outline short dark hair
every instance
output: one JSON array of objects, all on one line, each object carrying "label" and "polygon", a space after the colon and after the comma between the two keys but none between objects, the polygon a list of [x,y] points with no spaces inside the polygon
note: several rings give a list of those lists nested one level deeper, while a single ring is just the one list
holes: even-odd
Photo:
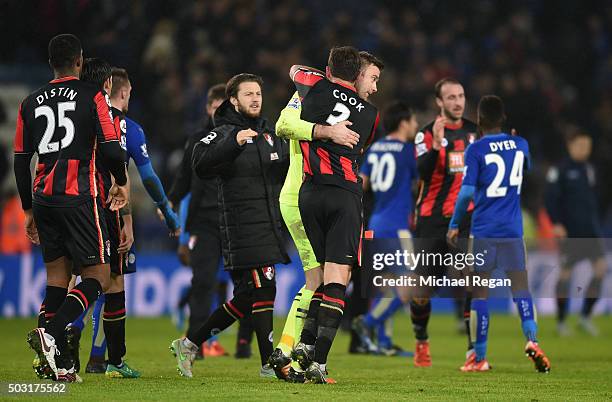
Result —
[{"label": "short dark hair", "polygon": [[260,76],[248,73],[243,73],[236,75],[229,80],[226,85],[226,91],[225,89],[226,98],[237,97],[238,92],[240,84],[246,82],[254,82],[259,84],[260,88],[264,89],[263,88],[263,80]]},{"label": "short dark hair", "polygon": [[383,120],[385,131],[389,133],[396,131],[399,127],[400,123],[404,120],[408,121],[412,119],[414,113],[411,107],[406,103],[402,101],[395,101],[386,107],[383,113]]},{"label": "short dark hair", "polygon": [[207,105],[211,105],[213,101],[218,100],[224,100],[226,97],[226,84],[222,83],[219,83],[209,88],[208,92],[207,93]]},{"label": "short dark hair", "polygon": [[579,138],[586,137],[591,138],[591,137],[583,128],[573,124],[569,124],[566,129],[565,132],[564,137],[567,144],[571,143]]},{"label": "short dark hair", "polygon": [[360,51],[359,54],[361,59],[362,67],[362,68],[366,67],[370,65],[374,65],[379,68],[380,71],[384,70],[384,63],[378,58],[370,53],[366,51]]},{"label": "short dark hair", "polygon": [[49,63],[54,70],[59,70],[69,68],[75,65],[77,59],[81,56],[82,50],[81,42],[75,35],[69,34],[61,34],[52,38],[49,42],[48,47]]},{"label": "short dark hair", "polygon": [[112,67],[111,73],[112,77],[112,84],[111,97],[116,96],[122,88],[128,85],[129,81],[129,77],[127,72],[124,68]]},{"label": "short dark hair", "polygon": [[461,85],[461,84],[457,79],[450,77],[446,77],[441,79],[436,83],[434,88],[436,97],[441,99],[441,93],[442,87],[446,84],[454,84]]},{"label": "short dark hair", "polygon": [[100,58],[87,58],[84,62],[80,77],[82,81],[89,82],[94,84],[101,89],[102,89],[104,82],[109,79],[112,75],[112,68],[108,62]]},{"label": "short dark hair", "polygon": [[328,61],[328,65],[331,75],[337,78],[351,82],[355,81],[361,69],[361,58],[357,49],[351,46],[342,46],[340,47],[333,47],[330,51]]},{"label": "short dark hair", "polygon": [[502,127],[506,120],[505,109],[504,104],[501,98],[495,95],[485,95],[480,100],[478,106],[478,124],[481,129],[491,129],[499,127]]}]

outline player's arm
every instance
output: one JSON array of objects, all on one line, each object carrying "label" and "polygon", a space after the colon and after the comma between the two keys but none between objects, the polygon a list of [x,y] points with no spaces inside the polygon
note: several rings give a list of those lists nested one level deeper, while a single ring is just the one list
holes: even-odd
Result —
[{"label": "player's arm", "polygon": [[100,151],[104,161],[105,166],[110,172],[114,179],[114,183],[109,192],[109,197],[108,201],[111,210],[115,211],[126,205],[129,200],[129,190],[127,186],[127,178],[125,161],[126,159],[126,153],[121,147],[119,137],[112,120],[107,97],[100,91],[93,97],[94,117],[94,126]]},{"label": "player's arm", "polygon": [[[179,245],[177,250],[177,254],[178,258],[182,265],[189,266],[190,264],[189,244],[190,234],[184,230],[183,230],[179,236]],[[189,193],[180,201],[179,212],[179,219],[181,227],[185,229],[189,207],[191,200],[191,193]]]},{"label": "player's arm", "polygon": [[479,162],[474,148],[471,144],[465,151],[465,166],[464,175],[460,191],[459,192],[452,217],[450,222],[447,236],[447,240],[453,245],[455,245],[458,236],[459,226],[463,220],[467,212],[468,206],[474,195],[479,173]]},{"label": "player's arm", "polygon": [[363,173],[360,173],[360,175],[362,179],[362,187],[364,191],[366,191],[370,189],[370,183],[369,176],[364,175]]},{"label": "player's arm", "polygon": [[368,160],[369,153],[367,153],[361,166],[360,175],[362,179],[362,187],[364,191],[367,191],[370,187],[370,177],[371,175],[372,165]]},{"label": "player's arm", "polygon": [[187,196],[191,189],[192,171],[191,163],[193,146],[198,139],[195,135],[191,135],[186,142],[182,160],[180,166],[168,195],[168,198],[173,206],[178,204]]},{"label": "player's arm", "polygon": [[290,69],[289,75],[291,79],[294,83],[297,91],[299,95],[300,99],[303,99],[314,85],[325,78],[325,74],[321,71],[317,69],[310,67],[299,65],[293,65]]},{"label": "player's arm", "polygon": [[370,146],[374,140],[376,132],[378,128],[380,120],[380,114],[381,113],[377,112],[376,118],[372,128],[369,136],[364,145],[363,151],[366,151]]},{"label": "player's arm", "polygon": [[419,178],[423,180],[429,180],[431,177],[435,168],[440,152],[432,147],[433,137],[430,131],[426,130],[427,131],[417,133],[415,140],[415,144],[416,164]]},{"label": "player's arm", "polygon": [[17,122],[14,143],[14,170],[18,192],[20,197],[25,216],[25,224],[26,234],[29,240],[35,244],[39,244],[38,232],[33,218],[32,207],[32,177],[30,167],[30,163],[34,153],[30,137],[24,124],[22,113],[22,109],[23,105],[20,105],[17,118]]},{"label": "player's arm", "polygon": [[447,120],[443,117],[438,116],[433,124],[432,131],[426,130],[418,133],[415,138],[415,151],[417,158],[417,167],[420,178],[426,181],[430,179],[433,173],[439,156],[439,152],[444,135],[444,128]]},{"label": "player's arm", "polygon": [[544,203],[548,214],[555,227],[554,231],[557,236],[561,237],[563,230],[560,229],[561,223],[561,216],[563,193],[564,193],[563,189],[562,174],[560,170],[557,166],[551,166],[546,175],[546,182],[544,196]]},{"label": "player's arm", "polygon": [[238,130],[224,131],[217,129],[217,131],[212,131],[202,138],[194,145],[192,159],[192,167],[198,177],[203,178],[214,176],[222,172],[224,167],[230,164],[242,153],[248,140],[258,135],[254,130],[249,129],[237,131]]},{"label": "player's arm", "polygon": [[180,228],[178,217],[174,212],[167,198],[162,184],[151,163],[147,149],[146,137],[141,127],[135,124],[128,124],[127,141],[128,154],[135,164],[139,173],[142,183],[150,197],[156,204],[164,216],[164,220],[170,231],[177,235]]}]

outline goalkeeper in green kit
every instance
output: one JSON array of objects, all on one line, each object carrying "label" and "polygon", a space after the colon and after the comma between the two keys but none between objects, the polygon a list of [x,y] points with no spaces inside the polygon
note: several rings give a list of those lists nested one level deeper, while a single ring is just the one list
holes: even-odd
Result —
[{"label": "goalkeeper in green kit", "polygon": [[[292,304],[285,323],[280,341],[269,360],[269,364],[275,371],[278,378],[292,382],[304,382],[304,374],[297,362],[292,364],[291,354],[294,346],[299,342],[301,333],[306,321],[310,320],[316,329],[316,315],[309,316],[308,312],[311,301],[322,297],[323,272],[321,266],[317,261],[303,226],[298,205],[298,196],[302,181],[303,171],[302,166],[303,162],[299,141],[310,141],[314,139],[326,139],[341,145],[345,145],[351,147],[358,142],[359,136],[349,128],[351,124],[348,120],[330,126],[315,124],[300,119],[301,109],[301,99],[296,91],[287,105],[282,111],[276,126],[277,136],[290,140],[290,167],[281,192],[279,200],[282,217],[288,229],[298,251],[305,273],[306,283],[296,295]],[[323,73],[313,69],[309,69],[309,74],[318,75]]]}]

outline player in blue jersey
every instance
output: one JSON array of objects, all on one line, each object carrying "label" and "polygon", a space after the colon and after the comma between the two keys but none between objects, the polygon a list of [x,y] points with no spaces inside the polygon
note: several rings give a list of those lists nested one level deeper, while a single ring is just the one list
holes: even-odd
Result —
[{"label": "player in blue jersey", "polygon": [[[413,142],[418,126],[415,114],[406,103],[399,101],[389,105],[383,114],[384,129],[390,134],[374,143],[365,156],[361,171],[364,189],[370,188],[374,195],[374,208],[368,224],[368,229],[374,231],[374,236],[378,239],[401,239],[403,243],[412,237],[410,231],[411,219],[414,209],[412,189],[417,177],[416,161]],[[376,297],[368,314],[356,318],[352,326],[359,335],[365,348],[371,353],[379,353],[387,355],[401,355],[401,349],[393,344],[391,338],[391,323],[389,319],[403,304],[398,294],[381,294]],[[371,340],[370,335],[375,330],[377,334],[377,345]],[[395,249],[400,248],[400,243],[392,243]]]},{"label": "player in blue jersey", "polygon": [[528,143],[524,138],[503,133],[501,128],[506,120],[503,101],[497,96],[490,95],[482,97],[478,106],[478,126],[484,137],[469,146],[465,152],[465,168],[463,181],[447,236],[449,243],[456,244],[458,236],[458,226],[466,212],[469,201],[474,198],[475,207],[472,218],[471,235],[473,239],[473,252],[475,259],[473,271],[469,277],[473,289],[470,322],[474,353],[470,353],[461,371],[486,371],[491,369],[486,357],[489,316],[487,303],[488,287],[482,283],[489,278],[494,269],[502,269],[510,280],[513,299],[517,305],[522,324],[522,329],[527,342],[524,353],[534,362],[537,372],[550,372],[550,363],[537,341],[536,311],[529,291],[526,267],[526,259],[520,203],[520,196],[524,170],[528,169],[530,164]]},{"label": "player in blue jersey", "polygon": [[[138,377],[139,373],[125,365],[122,359],[125,354],[125,287],[123,274],[136,272],[131,213],[129,209],[123,209],[121,219],[123,223],[120,229],[119,253],[123,256],[120,264],[122,268],[120,273],[112,276],[111,286],[104,297],[100,297],[93,309],[92,319],[94,326],[91,354],[86,369],[90,373],[105,373],[110,377]],[[121,145],[127,152],[126,164],[133,160],[146,190],[162,213],[171,235],[176,236],[180,232],[179,219],[171,208],[162,185],[152,166],[147,149],[146,137],[141,125],[122,115],[115,125],[121,136]],[[112,72],[111,103],[117,114],[126,114],[132,89],[127,72],[123,69],[113,68]],[[86,311],[81,317],[69,326],[68,337],[73,349],[78,350],[78,340],[88,315]],[[106,340],[112,338],[118,340],[114,343],[109,341],[109,361],[105,362]],[[116,345],[116,350],[111,350],[110,342]],[[102,322],[103,331],[99,330]]]}]

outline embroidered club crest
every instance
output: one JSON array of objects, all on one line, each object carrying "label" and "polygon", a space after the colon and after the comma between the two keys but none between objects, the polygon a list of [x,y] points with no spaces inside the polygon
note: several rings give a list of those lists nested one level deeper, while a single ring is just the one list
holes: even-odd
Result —
[{"label": "embroidered club crest", "polygon": [[270,266],[271,267],[265,267],[262,269],[263,273],[266,278],[266,279],[271,280],[274,278],[274,272],[275,274],[274,267]]},{"label": "embroidered club crest", "polygon": [[270,146],[274,146],[274,144],[273,139],[271,135],[267,133],[264,133],[263,135],[265,139],[268,143]]}]

